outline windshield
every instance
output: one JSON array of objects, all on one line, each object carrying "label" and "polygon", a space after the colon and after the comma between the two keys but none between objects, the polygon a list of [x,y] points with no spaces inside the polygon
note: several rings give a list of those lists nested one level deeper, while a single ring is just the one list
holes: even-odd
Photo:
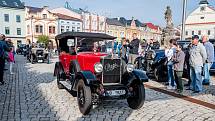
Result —
[{"label": "windshield", "polygon": [[[69,53],[73,55],[76,54],[80,52],[101,52],[108,53],[112,52],[112,40],[101,40],[85,39],[78,39],[78,41],[76,47],[74,43],[74,46],[68,46],[67,44],[67,40],[63,40],[59,41],[59,48],[62,53],[62,51],[64,52]],[[69,40],[71,40],[70,38]]]}]

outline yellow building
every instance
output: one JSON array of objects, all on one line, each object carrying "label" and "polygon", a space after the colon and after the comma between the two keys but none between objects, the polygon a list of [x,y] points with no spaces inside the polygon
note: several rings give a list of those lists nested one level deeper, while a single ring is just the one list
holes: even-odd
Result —
[{"label": "yellow building", "polygon": [[126,34],[126,30],[125,25],[124,25],[116,18],[107,18],[106,21],[106,25],[107,23],[106,28],[106,33],[112,36],[117,37],[117,41],[119,41],[123,38],[126,37],[125,32]]},{"label": "yellow building", "polygon": [[138,38],[141,39],[141,28],[143,27],[141,22],[138,20],[134,20],[134,18],[131,19],[133,20],[128,20],[122,17],[118,19],[120,20],[119,21],[125,26],[126,30],[125,34],[125,38],[130,40],[130,42],[133,38],[133,34],[136,33]]}]

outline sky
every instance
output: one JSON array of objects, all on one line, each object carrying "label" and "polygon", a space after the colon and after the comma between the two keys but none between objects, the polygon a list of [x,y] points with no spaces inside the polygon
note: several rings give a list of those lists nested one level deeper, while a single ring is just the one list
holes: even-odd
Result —
[{"label": "sky", "polygon": [[[81,8],[89,10],[91,12],[106,16],[107,17],[124,17],[128,19],[130,19],[133,17],[145,23],[147,22],[151,22],[157,25],[159,25],[163,27],[166,25],[164,17],[164,14],[167,6],[170,6],[172,10],[173,20],[174,25],[176,25],[176,26],[180,24],[182,19],[182,1],[184,0],[22,0],[20,1],[25,2],[25,5],[36,7],[49,6],[51,9],[59,7],[64,7],[66,1],[68,1],[69,2],[71,7],[76,8]],[[194,10],[198,7],[199,3],[200,0],[187,0],[187,14],[191,13]],[[208,0],[209,4],[215,7],[215,0]]]}]

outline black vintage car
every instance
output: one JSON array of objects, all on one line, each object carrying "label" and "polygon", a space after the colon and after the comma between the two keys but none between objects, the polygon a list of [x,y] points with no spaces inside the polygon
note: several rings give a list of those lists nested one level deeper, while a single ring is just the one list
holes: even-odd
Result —
[{"label": "black vintage car", "polygon": [[19,54],[24,55],[25,57],[27,49],[27,48],[26,44],[19,44],[17,50],[16,48],[16,53]]},{"label": "black vintage car", "polygon": [[56,41],[59,53],[59,62],[56,62],[54,74],[57,78],[57,84],[59,89],[66,89],[70,91],[74,95],[72,96],[77,96],[77,100],[80,112],[85,115],[89,113],[93,105],[97,105],[103,100],[117,100],[126,99],[130,108],[134,109],[138,109],[142,107],[144,103],[145,99],[145,90],[143,82],[147,82],[148,78],[145,72],[141,70],[134,69],[134,65],[130,64],[126,64],[125,61],[120,58],[112,53],[102,52],[102,50],[108,50],[106,49],[101,49],[99,42],[107,40],[112,40],[116,38],[106,34],[98,33],[76,32],[67,32],[56,36]]},{"label": "black vintage car", "polygon": [[135,66],[138,70],[139,69],[146,71],[147,75],[151,77],[155,77],[156,80],[162,82],[166,82],[167,80],[167,65],[166,67],[167,58],[165,56],[165,50],[158,49],[154,49],[154,50],[151,49],[146,52],[145,51],[145,55],[140,57],[136,58],[134,64],[135,62]]}]

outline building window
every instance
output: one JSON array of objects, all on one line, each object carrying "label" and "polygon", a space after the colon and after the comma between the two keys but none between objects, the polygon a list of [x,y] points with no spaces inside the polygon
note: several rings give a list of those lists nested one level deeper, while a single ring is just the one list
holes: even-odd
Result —
[{"label": "building window", "polygon": [[66,26],[66,31],[68,32],[70,28],[69,26]]},{"label": "building window", "polygon": [[6,1],[2,1],[2,3],[3,5],[7,5]]},{"label": "building window", "polygon": [[72,32],[74,32],[75,31],[75,27],[72,27]]},{"label": "building window", "polygon": [[36,33],[43,33],[43,26],[41,25],[36,25]]},{"label": "building window", "polygon": [[199,30],[198,33],[198,35],[201,35],[201,30]]},{"label": "building window", "polygon": [[193,36],[195,34],[193,30],[192,33]]},{"label": "building window", "polygon": [[21,18],[20,15],[16,15],[16,22],[20,22],[19,23],[21,22]]},{"label": "building window", "polygon": [[61,26],[61,33],[65,32],[64,31],[64,26]]},{"label": "building window", "polygon": [[47,19],[47,14],[43,14],[43,19]]},{"label": "building window", "polygon": [[67,22],[67,24],[70,24],[70,22]]},{"label": "building window", "polygon": [[80,27],[77,27],[77,32],[80,32]]},{"label": "building window", "polygon": [[5,34],[8,35],[10,34],[10,30],[9,27],[5,27]]},{"label": "building window", "polygon": [[4,14],[4,20],[5,22],[9,22],[9,14]]},{"label": "building window", "polygon": [[209,31],[208,29],[208,35],[212,34],[211,33],[210,29]]},{"label": "building window", "polygon": [[64,23],[64,21],[61,21],[61,23]]},{"label": "building window", "polygon": [[189,34],[187,30],[186,33],[187,36]]},{"label": "building window", "polygon": [[21,28],[17,28],[17,35],[21,35]]},{"label": "building window", "polygon": [[204,19],[204,17],[200,17],[200,19]]},{"label": "building window", "polygon": [[17,2],[13,2],[16,7],[18,7],[18,6]]},{"label": "building window", "polygon": [[49,33],[51,34],[55,34],[55,26],[49,26]]}]

